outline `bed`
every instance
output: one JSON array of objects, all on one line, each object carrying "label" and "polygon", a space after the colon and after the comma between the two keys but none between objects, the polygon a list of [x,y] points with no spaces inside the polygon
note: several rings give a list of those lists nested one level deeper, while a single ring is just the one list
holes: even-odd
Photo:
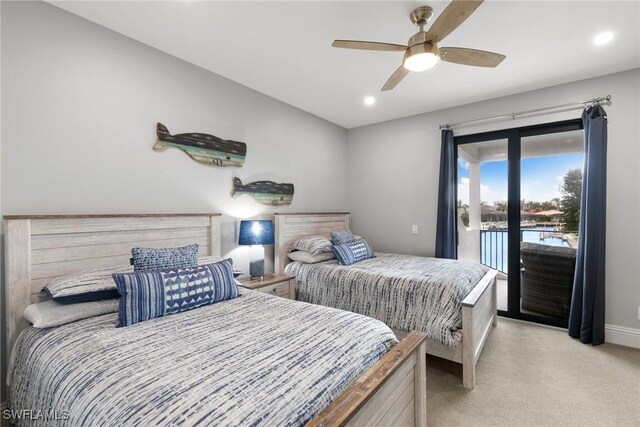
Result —
[{"label": "bed", "polygon": [[496,290],[496,271],[474,263],[404,255],[376,253],[376,257],[348,266],[340,266],[336,259],[312,264],[290,261],[286,255],[292,243],[303,237],[321,235],[328,237],[330,232],[349,229],[349,213],[305,213],[301,214],[276,214],[275,265],[277,271],[296,276],[296,298],[303,301],[353,311],[381,320],[393,328],[399,337],[404,336],[408,330],[418,330],[427,334],[426,353],[463,364],[463,387],[473,389],[475,385],[475,366],[488,336],[497,319]]},{"label": "bed", "polygon": [[40,288],[47,280],[60,275],[126,263],[132,245],[167,247],[198,241],[203,255],[220,255],[220,215],[205,214],[184,215],[114,215],[35,217],[19,216],[5,217],[7,345],[13,349],[8,380],[10,409],[59,410],[60,422],[130,425],[212,425],[294,425],[327,426],[350,425],[426,425],[425,335],[413,332],[398,343],[388,327],[366,316],[243,290],[241,297],[122,328],[115,328],[116,314],[107,314],[48,329],[36,329],[26,324],[21,315],[27,305],[41,298]]}]

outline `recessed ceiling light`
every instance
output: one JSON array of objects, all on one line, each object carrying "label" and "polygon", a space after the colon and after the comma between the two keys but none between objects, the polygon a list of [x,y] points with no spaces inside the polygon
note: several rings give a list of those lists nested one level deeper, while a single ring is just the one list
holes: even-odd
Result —
[{"label": "recessed ceiling light", "polygon": [[364,98],[364,104],[367,106],[371,106],[375,104],[376,100],[373,96],[368,96]]},{"label": "recessed ceiling light", "polygon": [[615,35],[611,32],[605,31],[607,32],[602,32],[598,34],[594,37],[593,42],[596,45],[604,45],[612,41]]}]

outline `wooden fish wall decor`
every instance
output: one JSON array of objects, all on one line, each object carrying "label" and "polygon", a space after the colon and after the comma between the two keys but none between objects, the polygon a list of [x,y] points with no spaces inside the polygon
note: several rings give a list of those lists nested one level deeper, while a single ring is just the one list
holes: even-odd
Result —
[{"label": "wooden fish wall decor", "polygon": [[160,123],[157,123],[157,142],[153,145],[153,150],[160,152],[165,150],[169,147],[175,147],[181,149],[193,159],[197,161],[208,165],[225,166],[242,166],[245,159],[247,148],[245,143],[231,140],[224,140],[212,135],[200,133],[188,133],[171,135],[166,127]]},{"label": "wooden fish wall decor", "polygon": [[233,178],[233,197],[237,197],[244,194],[248,194],[252,196],[259,202],[263,204],[272,206],[285,205],[291,205],[294,193],[294,185],[289,183],[276,183],[272,181],[258,181],[244,185],[239,178]]}]

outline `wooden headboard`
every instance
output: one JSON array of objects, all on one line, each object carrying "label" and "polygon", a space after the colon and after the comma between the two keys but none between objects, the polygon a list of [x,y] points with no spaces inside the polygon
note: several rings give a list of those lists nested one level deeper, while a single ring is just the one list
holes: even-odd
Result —
[{"label": "wooden headboard", "polygon": [[44,298],[41,290],[46,283],[55,277],[92,269],[128,264],[133,246],[154,247],[176,247],[196,243],[200,245],[199,256],[212,255],[220,256],[220,214],[160,214],[104,215],[5,216],[5,297],[7,340],[9,352],[18,335],[29,323],[23,319],[23,312],[28,305]]},{"label": "wooden headboard", "polygon": [[285,214],[277,213],[274,214],[275,229],[275,244],[274,251],[275,259],[274,268],[276,273],[282,273],[285,267],[290,261],[287,255],[290,245],[302,237],[317,235],[322,235],[330,238],[330,231],[339,231],[349,229],[349,213],[341,212],[337,213],[289,213]]}]

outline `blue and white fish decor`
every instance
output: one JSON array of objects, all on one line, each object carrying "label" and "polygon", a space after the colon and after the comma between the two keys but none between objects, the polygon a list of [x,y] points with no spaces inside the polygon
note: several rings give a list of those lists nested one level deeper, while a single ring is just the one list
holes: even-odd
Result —
[{"label": "blue and white fish decor", "polygon": [[289,183],[278,183],[271,181],[259,181],[245,184],[237,177],[233,179],[233,197],[238,197],[244,194],[248,194],[252,196],[259,202],[263,204],[272,206],[285,205],[291,205],[294,193],[294,185]]},{"label": "blue and white fish decor", "polygon": [[157,135],[157,141],[153,147],[153,151],[163,151],[170,147],[175,147],[181,149],[193,159],[204,164],[220,166],[242,166],[245,159],[247,148],[245,143],[231,140],[224,140],[212,135],[200,133],[188,133],[171,135],[166,127],[162,123],[157,123],[156,129]]}]

